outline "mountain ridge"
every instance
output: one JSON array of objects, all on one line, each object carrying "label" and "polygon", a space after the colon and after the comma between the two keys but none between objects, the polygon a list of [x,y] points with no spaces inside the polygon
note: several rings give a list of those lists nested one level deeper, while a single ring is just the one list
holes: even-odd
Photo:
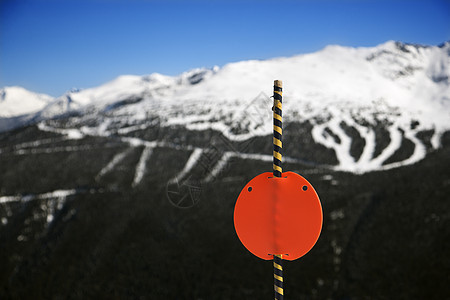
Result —
[{"label": "mountain ridge", "polygon": [[[68,95],[75,95],[85,91],[97,90],[101,87],[106,88],[113,85],[127,85],[126,81],[131,82],[146,82],[150,84],[146,88],[157,88],[165,87],[176,84],[180,85],[194,79],[188,77],[197,77],[202,80],[194,80],[194,85],[206,78],[199,76],[210,72],[214,74],[225,69],[231,68],[237,65],[257,63],[260,62],[278,62],[288,60],[294,60],[321,53],[341,51],[348,51],[352,54],[356,54],[360,51],[368,60],[372,60],[381,54],[399,50],[403,52],[410,53],[412,49],[447,49],[447,54],[450,53],[450,41],[444,42],[438,46],[434,46],[402,42],[390,40],[375,47],[352,47],[336,45],[329,45],[316,52],[296,55],[289,57],[278,57],[262,60],[248,60],[229,63],[220,68],[217,66],[210,68],[195,68],[184,72],[179,75],[173,76],[169,76],[158,73],[153,73],[146,75],[130,75],[132,74],[121,75],[109,81],[104,83],[99,86],[85,89],[75,89],[75,91],[68,91],[64,94],[58,97],[54,97],[44,94],[35,93],[31,91],[26,91],[37,95],[41,95],[54,100],[65,97]],[[102,99],[101,95],[94,95],[93,99]],[[442,73],[448,73],[448,67],[442,64],[445,69]],[[444,76],[436,81],[443,81],[449,76]],[[80,101],[80,104],[86,104],[85,101]],[[12,87],[3,87],[2,91],[6,89]],[[396,75],[409,75],[404,73]],[[22,87],[16,87],[24,90]]]}]

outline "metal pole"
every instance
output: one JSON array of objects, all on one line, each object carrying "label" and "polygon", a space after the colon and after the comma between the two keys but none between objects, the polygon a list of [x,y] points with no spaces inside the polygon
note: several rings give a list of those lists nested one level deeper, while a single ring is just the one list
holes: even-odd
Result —
[{"label": "metal pole", "polygon": [[274,92],[273,96],[274,100],[273,111],[273,173],[274,177],[281,177],[282,171],[281,163],[282,159],[281,151],[282,147],[282,81],[278,80],[274,80]]},{"label": "metal pole", "polygon": [[[282,145],[282,81],[278,80],[274,80],[273,95],[274,100],[273,111],[273,177],[282,177],[282,165],[281,167],[282,157],[281,153]],[[284,295],[283,284],[282,254],[273,254],[274,284],[275,300],[283,300]]]},{"label": "metal pole", "polygon": [[283,277],[282,260],[282,256],[281,254],[279,255],[274,255],[273,258],[274,278],[274,284],[275,300],[283,300],[284,295],[283,284]]}]

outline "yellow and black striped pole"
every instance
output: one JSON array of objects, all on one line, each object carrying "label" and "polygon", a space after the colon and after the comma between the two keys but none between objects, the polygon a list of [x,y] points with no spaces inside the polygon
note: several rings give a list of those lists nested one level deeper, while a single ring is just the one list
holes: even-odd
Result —
[{"label": "yellow and black striped pole", "polygon": [[283,284],[283,277],[282,260],[282,256],[280,253],[279,255],[275,255],[273,256],[274,276],[274,282],[275,300],[282,300],[284,295]]},{"label": "yellow and black striped pole", "polygon": [[[273,177],[281,177],[282,173],[282,165],[281,167],[282,157],[281,153],[282,145],[282,81],[278,80],[274,80],[274,89],[273,96],[274,100],[273,111]],[[282,300],[284,295],[283,284],[282,254],[273,254],[274,280],[275,300]]]},{"label": "yellow and black striped pole", "polygon": [[274,80],[274,92],[273,96],[274,100],[273,111],[273,173],[274,177],[281,177],[282,171],[281,163],[282,161],[281,148],[282,150],[282,81],[278,80]]}]

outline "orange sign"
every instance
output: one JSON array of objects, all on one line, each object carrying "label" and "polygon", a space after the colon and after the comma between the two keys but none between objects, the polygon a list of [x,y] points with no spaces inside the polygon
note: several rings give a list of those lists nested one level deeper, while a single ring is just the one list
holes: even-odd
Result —
[{"label": "orange sign", "polygon": [[274,177],[270,171],[254,177],[242,190],[235,205],[234,218],[235,229],[240,240],[249,251],[258,257],[267,260],[272,260],[274,254],[282,254],[284,260],[294,260],[306,254],[315,244],[320,234],[323,220],[321,203],[317,194],[311,184],[303,177],[293,172],[282,173],[282,177]]}]

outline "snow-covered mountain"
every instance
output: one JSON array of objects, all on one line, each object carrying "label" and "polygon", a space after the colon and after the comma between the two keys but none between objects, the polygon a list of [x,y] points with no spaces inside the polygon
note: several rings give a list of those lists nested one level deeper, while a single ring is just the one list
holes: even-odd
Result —
[{"label": "snow-covered mountain", "polygon": [[[64,124],[65,128],[53,128],[59,132],[70,132],[72,137],[80,137],[88,134],[106,136],[146,128],[157,122],[158,126],[181,126],[190,130],[212,129],[220,132],[231,141],[243,141],[255,136],[270,135],[272,130],[269,97],[274,79],[282,80],[284,85],[283,114],[285,124],[307,122],[312,125],[311,134],[314,142],[334,151],[338,162],[335,168],[355,172],[363,172],[396,167],[416,162],[424,158],[427,152],[426,142],[418,137],[424,132],[432,132],[428,142],[432,148],[439,148],[441,135],[450,128],[450,42],[437,46],[421,46],[390,41],[373,48],[352,48],[337,46],[329,46],[315,53],[261,61],[243,61],[209,69],[195,69],[175,77],[153,74],[146,76],[125,75],[98,87],[77,91],[73,91],[53,100],[33,116],[33,120],[42,121],[73,112],[77,112],[77,117]],[[413,150],[407,158],[395,161],[389,160],[406,141],[413,146]],[[379,149],[379,131],[380,125],[386,133],[386,145]],[[359,153],[355,154],[352,147],[356,140],[362,145]],[[47,124],[41,123],[41,129],[52,130]]]},{"label": "snow-covered mountain", "polygon": [[0,118],[4,118],[15,117],[22,115],[34,113],[40,111],[54,99],[50,96],[45,94],[39,94],[31,92],[21,87],[13,86],[11,87],[7,87],[0,89]]},{"label": "snow-covered mountain", "polygon": [[[156,74],[145,76],[122,76],[99,87],[70,91],[33,109],[24,104],[39,97],[30,92],[18,97],[7,107],[9,115],[0,119],[0,299],[69,298],[128,298],[143,295],[158,299],[233,297],[237,292],[251,299],[261,299],[272,292],[270,285],[262,289],[256,277],[266,276],[267,268],[242,255],[243,248],[231,225],[234,203],[245,184],[258,174],[272,169],[272,84],[275,79],[283,80],[283,171],[296,171],[314,185],[323,206],[323,229],[320,240],[300,265],[293,264],[288,280],[294,283],[289,290],[290,298],[333,299],[359,299],[369,294],[378,299],[446,299],[449,291],[442,278],[448,277],[450,244],[447,237],[450,220],[449,183],[450,146],[449,91],[450,43],[431,47],[389,42],[373,48],[351,48],[330,46],[316,53],[262,61],[246,61],[229,64],[221,68],[197,69],[173,77]],[[236,271],[231,261],[239,263],[244,276],[229,276]],[[2,101],[13,99],[8,87],[2,94]],[[203,270],[220,270],[200,277]],[[219,284],[211,284],[211,277]]]}]

